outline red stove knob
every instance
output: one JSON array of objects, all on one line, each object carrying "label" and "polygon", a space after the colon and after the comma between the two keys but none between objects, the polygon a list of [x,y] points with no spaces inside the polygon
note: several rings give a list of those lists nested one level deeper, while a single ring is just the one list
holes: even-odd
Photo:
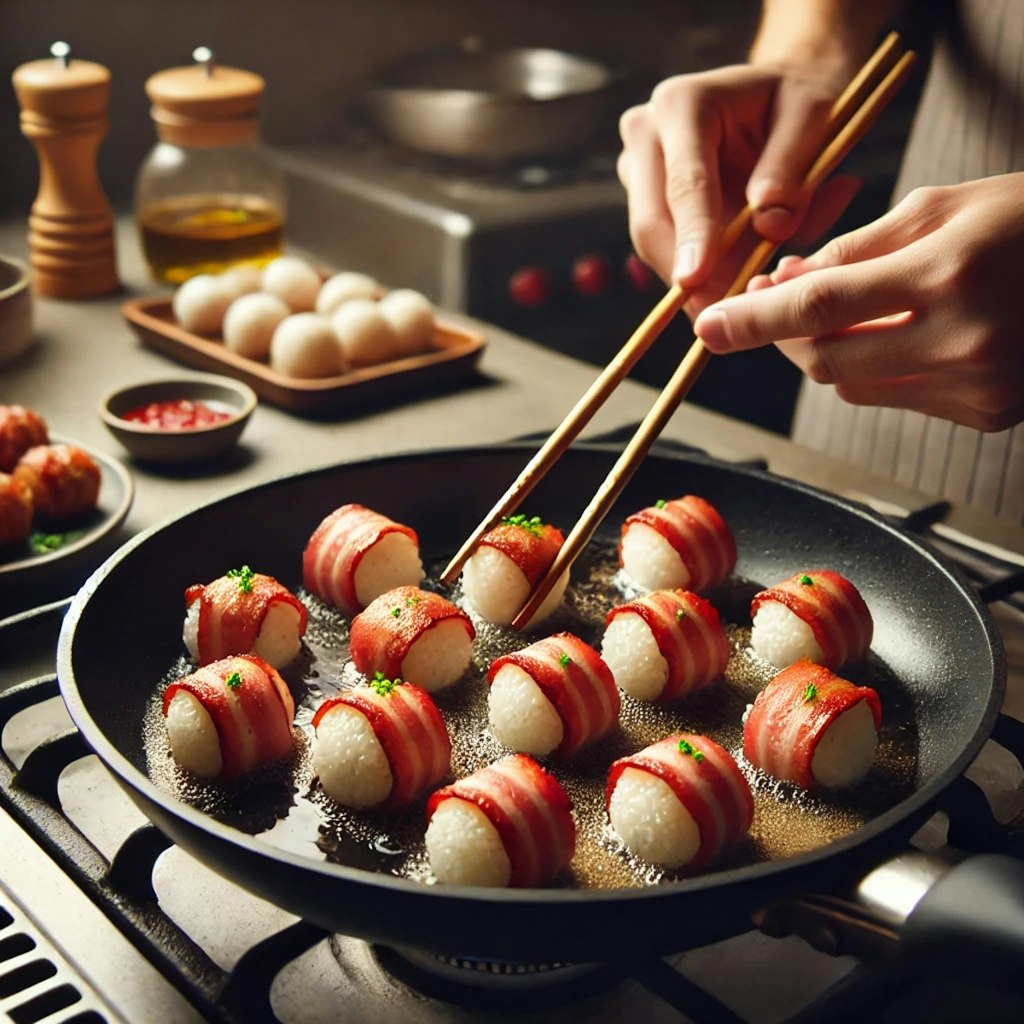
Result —
[{"label": "red stove knob", "polygon": [[660,280],[651,268],[647,265],[635,253],[631,253],[627,256],[624,266],[626,276],[634,290],[641,293],[647,293],[653,291],[660,284]]},{"label": "red stove knob", "polygon": [[572,280],[575,291],[579,294],[589,296],[596,296],[607,292],[611,284],[612,278],[611,267],[607,258],[600,254],[587,254],[577,259],[572,268]]},{"label": "red stove knob", "polygon": [[535,308],[542,306],[549,300],[551,293],[551,283],[550,276],[545,268],[537,266],[528,266],[516,271],[509,280],[508,288],[509,294],[515,303],[524,307]]}]

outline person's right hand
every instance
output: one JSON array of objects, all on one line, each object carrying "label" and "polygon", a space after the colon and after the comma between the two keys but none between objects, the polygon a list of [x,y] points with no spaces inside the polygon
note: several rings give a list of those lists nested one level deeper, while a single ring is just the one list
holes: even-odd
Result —
[{"label": "person's right hand", "polygon": [[746,202],[754,208],[753,229],[763,237],[781,243],[800,230],[800,236],[812,240],[833,223],[857,190],[857,180],[840,175],[823,185],[810,203],[803,193],[802,179],[821,145],[829,111],[849,79],[847,67],[825,69],[740,65],[666,79],[658,85],[647,103],[627,110],[619,121],[623,147],[618,164],[619,177],[627,191],[631,237],[638,255],[666,280],[688,285],[691,293],[686,307],[691,316],[722,295],[741,264],[743,245],[734,247],[732,257],[719,261],[719,243],[722,230]]}]

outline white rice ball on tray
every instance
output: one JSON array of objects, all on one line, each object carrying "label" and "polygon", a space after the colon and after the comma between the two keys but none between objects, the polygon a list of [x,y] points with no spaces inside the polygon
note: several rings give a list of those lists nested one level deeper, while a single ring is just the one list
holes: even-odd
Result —
[{"label": "white rice ball on tray", "polygon": [[621,539],[621,557],[624,573],[636,584],[649,590],[676,589],[686,589],[690,580],[690,574],[682,558],[669,541],[656,530],[642,523],[633,523]]},{"label": "white rice ball on tray", "polygon": [[606,628],[602,642],[601,654],[612,673],[619,688],[628,695],[637,699],[649,701],[655,700],[663,691],[669,676],[669,667],[650,628],[641,616],[635,613],[624,613],[615,616]]},{"label": "white rice ball on tray", "polygon": [[384,288],[380,283],[367,274],[351,271],[342,271],[328,278],[321,286],[316,299],[315,311],[323,315],[330,315],[342,304],[353,299],[366,299],[375,300],[384,293]]},{"label": "white rice ball on tray", "polygon": [[272,337],[269,356],[271,368],[284,375],[307,379],[330,377],[342,372],[344,365],[335,334],[327,318],[311,312],[291,314],[279,323]]},{"label": "white rice ball on tray", "polygon": [[627,767],[619,777],[611,796],[608,809],[611,826],[630,850],[645,860],[669,868],[681,867],[693,859],[700,846],[700,831],[694,819],[667,782],[650,773]]},{"label": "white rice ball on tray", "polygon": [[357,298],[348,301],[339,306],[332,316],[330,321],[346,364],[354,367],[374,365],[392,360],[400,354],[398,338],[393,328],[381,313],[377,303],[371,299]]},{"label": "white rice ball on tray", "polygon": [[235,298],[261,291],[262,285],[262,268],[251,264],[241,264],[223,272],[220,276],[223,283]]},{"label": "white rice ball on tray", "polygon": [[[507,555],[493,547],[480,546],[464,566],[462,577],[463,592],[468,603],[484,620],[497,625],[509,625],[526,602],[531,590],[530,582],[519,567]],[[550,616],[561,605],[570,577],[568,569],[559,578],[527,624],[527,628],[537,625]]]},{"label": "white rice ball on tray", "polygon": [[779,668],[791,665],[804,658],[819,664],[824,662],[824,655],[810,625],[779,601],[769,601],[761,605],[754,614],[751,633],[751,646],[756,654]]},{"label": "white rice ball on tray", "polygon": [[273,260],[264,267],[262,274],[262,289],[281,298],[294,313],[313,311],[321,284],[321,276],[312,265],[305,260],[294,256],[282,256]]},{"label": "white rice ball on tray", "polygon": [[[289,664],[298,654],[302,647],[301,616],[294,606],[281,602],[272,602],[268,608],[251,652],[237,652],[255,654],[275,668],[279,669]],[[199,619],[202,601],[195,601],[188,607],[183,626],[183,641],[193,661],[199,661]]]},{"label": "white rice ball on tray", "polygon": [[511,877],[511,863],[497,830],[484,813],[474,804],[466,800],[451,798],[442,802],[431,816],[425,835],[425,843],[431,869],[437,880],[443,884],[497,887],[507,886]]},{"label": "white rice ball on tray", "polygon": [[383,297],[379,303],[380,312],[390,324],[397,338],[400,354],[412,355],[427,351],[433,347],[435,327],[435,312],[433,304],[423,294],[412,289],[396,289]]},{"label": "white rice ball on tray", "polygon": [[507,664],[498,671],[491,682],[488,694],[488,711],[491,730],[497,741],[514,750],[541,756],[545,756],[557,748],[563,739],[564,727],[558,712],[531,676],[517,665]]},{"label": "white rice ball on tray", "polygon": [[220,332],[225,314],[234,297],[231,291],[217,275],[199,274],[185,281],[175,292],[172,298],[172,312],[183,330],[202,335],[214,335]]},{"label": "white rice ball on tray", "polygon": [[376,806],[386,800],[393,786],[393,776],[388,759],[367,718],[358,709],[338,704],[317,725],[313,765],[324,791],[344,806],[363,808]]},{"label": "white rice ball on tray", "polygon": [[220,774],[223,764],[219,736],[210,714],[193,694],[185,690],[178,690],[170,700],[165,720],[169,744],[174,758],[183,769],[203,778],[215,778]]},{"label": "white rice ball on tray", "polygon": [[245,294],[234,300],[228,308],[223,321],[223,339],[226,348],[238,355],[255,360],[266,360],[269,356],[272,338],[278,325],[291,314],[291,310],[283,300],[269,293],[256,292]]}]

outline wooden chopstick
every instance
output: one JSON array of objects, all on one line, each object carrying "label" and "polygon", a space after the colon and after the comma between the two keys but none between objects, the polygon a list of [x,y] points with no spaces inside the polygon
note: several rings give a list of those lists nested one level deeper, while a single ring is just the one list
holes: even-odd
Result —
[{"label": "wooden chopstick", "polygon": [[[570,568],[618,497],[679,404],[690,390],[711,357],[700,338],[696,339],[567,538],[546,573],[533,589],[527,601],[511,624],[516,628],[523,628],[537,610],[558,578]],[[867,131],[907,78],[916,60],[915,54],[908,52],[902,56],[868,95],[863,103],[820,154],[805,177],[804,189],[811,192],[832,172]],[[764,268],[777,250],[779,245],[763,239],[745,262],[726,295],[730,296],[742,292],[752,278]]]},{"label": "wooden chopstick", "polygon": [[[682,307],[687,297],[686,290],[675,283],[651,311],[521,472],[519,476],[481,521],[449,562],[439,579],[444,583],[451,584],[483,536],[516,508],[543,478]],[[898,56],[900,45],[899,33],[891,32],[883,41],[833,105],[826,129],[832,137],[847,124],[864,101],[877,77],[890,71]],[[724,230],[720,243],[720,255],[727,253],[747,228],[755,211],[747,204],[733,218]]]}]

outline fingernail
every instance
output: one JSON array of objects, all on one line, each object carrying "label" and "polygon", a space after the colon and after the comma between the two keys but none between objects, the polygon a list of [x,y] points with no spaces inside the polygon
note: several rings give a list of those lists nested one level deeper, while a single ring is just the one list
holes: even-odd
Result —
[{"label": "fingernail", "polygon": [[697,268],[699,261],[699,247],[697,242],[682,242],[677,248],[672,273],[673,280],[681,280],[689,277]]},{"label": "fingernail", "polygon": [[711,306],[702,311],[695,322],[694,327],[697,334],[710,348],[728,347],[730,341],[728,319],[725,311],[719,306]]}]

